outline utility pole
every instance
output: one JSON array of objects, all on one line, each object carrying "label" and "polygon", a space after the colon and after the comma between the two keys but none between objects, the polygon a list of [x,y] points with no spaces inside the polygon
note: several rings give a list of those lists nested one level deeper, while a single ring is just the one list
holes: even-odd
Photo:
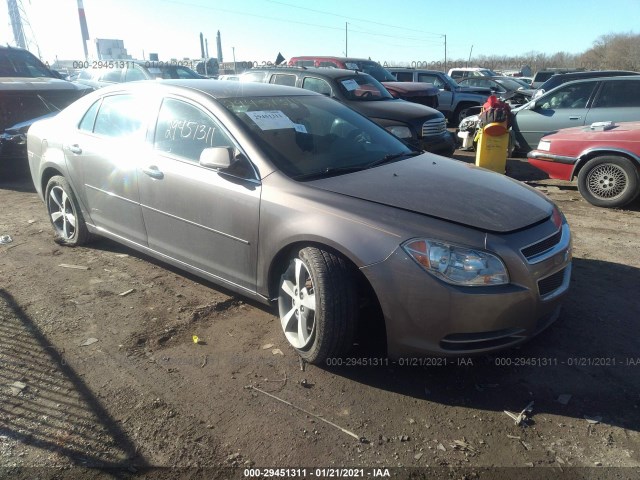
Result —
[{"label": "utility pole", "polygon": [[469,67],[470,62],[472,54],[473,49],[473,45],[471,45],[471,47],[469,57],[467,64],[467,67]]},{"label": "utility pole", "polygon": [[446,74],[447,70],[447,37],[445,33],[444,38],[444,71]]},{"label": "utility pole", "polygon": [[348,22],[345,22],[345,57],[348,57]]},{"label": "utility pole", "polygon": [[235,47],[232,47],[233,56],[234,68],[234,74],[237,74],[236,60],[235,55]]}]

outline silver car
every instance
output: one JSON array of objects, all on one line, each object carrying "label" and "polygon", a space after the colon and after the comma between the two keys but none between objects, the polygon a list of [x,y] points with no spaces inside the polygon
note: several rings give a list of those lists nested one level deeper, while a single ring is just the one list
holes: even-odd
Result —
[{"label": "silver car", "polygon": [[457,161],[415,151],[383,128],[333,99],[302,89],[253,83],[172,80],[164,82],[121,84],[91,93],[53,118],[35,123],[28,133],[29,164],[36,188],[45,205],[59,243],[72,246],[84,244],[94,235],[107,237],[264,303],[277,303],[283,334],[294,349],[309,362],[323,363],[350,351],[358,323],[366,330],[371,327],[371,315],[360,315],[363,304],[378,311],[384,320],[388,356],[457,355],[487,352],[522,343],[559,318],[561,301],[568,288],[571,270],[571,237],[564,216],[544,195],[509,178]]}]

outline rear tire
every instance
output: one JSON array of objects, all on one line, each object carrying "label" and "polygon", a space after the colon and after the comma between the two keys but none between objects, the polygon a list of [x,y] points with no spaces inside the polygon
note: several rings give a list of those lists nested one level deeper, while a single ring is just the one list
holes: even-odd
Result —
[{"label": "rear tire", "polygon": [[62,245],[73,247],[83,245],[88,241],[90,236],[76,198],[74,193],[66,180],[63,176],[54,176],[48,181],[45,191],[45,200],[50,221],[56,233],[55,241]]},{"label": "rear tire", "polygon": [[635,199],[640,192],[640,172],[635,164],[625,157],[615,156],[600,156],[590,160],[581,169],[578,176],[578,189],[585,200],[596,206],[608,208],[617,208],[627,205]]},{"label": "rear tire", "polygon": [[289,259],[287,266],[280,279],[278,305],[280,321],[287,341],[293,346],[301,357],[310,363],[321,364],[332,358],[343,356],[352,346],[357,324],[357,291],[350,265],[340,256],[329,251],[314,247],[304,247]]}]

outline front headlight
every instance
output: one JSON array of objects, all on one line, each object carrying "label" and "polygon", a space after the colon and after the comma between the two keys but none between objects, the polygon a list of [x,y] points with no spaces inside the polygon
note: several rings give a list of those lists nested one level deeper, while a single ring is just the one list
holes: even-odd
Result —
[{"label": "front headlight", "polygon": [[397,125],[399,126],[390,126],[386,127],[386,130],[398,137],[401,138],[411,138],[412,136],[411,132],[409,128],[405,126],[401,126]]},{"label": "front headlight", "polygon": [[429,239],[416,239],[403,244],[402,248],[423,268],[431,274],[450,284],[469,286],[503,285],[509,283],[509,277],[505,266],[499,257],[487,252]]},{"label": "front headlight", "polygon": [[470,130],[475,128],[477,124],[479,117],[478,115],[471,115],[473,116],[465,117],[459,124],[459,130],[464,131]]},{"label": "front headlight", "polygon": [[538,145],[537,150],[544,151],[550,151],[551,143],[550,141],[540,140]]}]

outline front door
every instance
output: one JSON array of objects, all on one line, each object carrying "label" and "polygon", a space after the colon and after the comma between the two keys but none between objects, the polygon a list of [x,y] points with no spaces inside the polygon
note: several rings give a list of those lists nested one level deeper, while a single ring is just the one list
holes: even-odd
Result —
[{"label": "front door", "polygon": [[260,194],[261,188],[253,171],[235,174],[227,173],[204,167],[199,164],[200,153],[207,147],[228,147],[239,153],[239,147],[211,114],[200,107],[185,100],[165,97],[161,107],[155,133],[153,156],[138,170],[141,203],[150,248],[190,266],[255,292],[255,286]]}]

